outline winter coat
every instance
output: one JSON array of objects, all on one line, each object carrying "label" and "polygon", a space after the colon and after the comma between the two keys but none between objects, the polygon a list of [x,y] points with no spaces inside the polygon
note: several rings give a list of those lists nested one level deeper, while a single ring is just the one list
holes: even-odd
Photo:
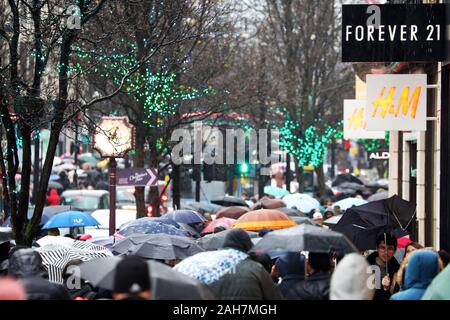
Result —
[{"label": "winter coat", "polygon": [[[389,290],[384,290],[384,289],[381,284],[382,280],[381,278],[380,280],[380,284],[381,288],[375,290],[375,294],[373,300],[389,300],[391,295],[391,294]],[[396,257],[391,257],[393,258],[389,261],[388,266],[389,275],[391,282],[392,283],[394,276],[395,273],[399,270],[400,266],[398,262],[395,258]],[[374,266],[378,266],[376,262],[376,258],[378,257],[378,253],[379,252],[375,251],[374,252],[370,254],[367,258],[369,265]]]},{"label": "winter coat", "polygon": [[279,257],[275,265],[278,272],[282,280],[278,285],[278,287],[285,298],[292,299],[297,299],[294,289],[301,281],[305,279],[305,256],[300,253],[296,252],[291,252]]},{"label": "winter coat", "polygon": [[405,281],[403,286],[403,290],[391,296],[390,300],[420,300],[424,294],[428,286],[436,275],[439,273],[439,267],[438,256],[436,252],[425,250],[421,250],[413,253],[409,260],[405,274]]},{"label": "winter coat", "polygon": [[330,274],[321,272],[317,272],[303,280],[298,283],[294,288],[290,289],[285,297],[286,299],[309,300],[329,300],[330,280]]},{"label": "winter coat", "polygon": [[51,189],[49,196],[47,197],[47,201],[49,206],[55,206],[60,204],[60,197],[56,189]]},{"label": "winter coat", "polygon": [[8,262],[8,275],[12,276],[16,278],[22,278],[38,276],[39,277],[46,277],[47,275],[44,268],[42,264],[42,259],[39,253],[31,249],[19,249],[13,253]]},{"label": "winter coat", "polygon": [[345,256],[337,265],[336,269],[335,269],[331,278],[330,289],[330,300],[372,300],[374,295],[375,291],[367,286],[368,280],[371,275],[367,272],[369,265],[364,257],[356,253],[352,253]]},{"label": "winter coat", "polygon": [[434,278],[431,283],[426,290],[421,300],[450,300],[450,285],[449,287],[450,279],[450,264]]},{"label": "winter coat", "polygon": [[283,298],[279,290],[273,282],[270,276],[261,264],[248,258],[236,264],[234,272],[226,274],[216,281],[209,285],[215,296],[222,300],[278,300]]},{"label": "winter coat", "polygon": [[54,283],[40,277],[28,277],[21,279],[26,291],[28,300],[69,300],[70,298],[69,294],[65,288],[61,285]]}]

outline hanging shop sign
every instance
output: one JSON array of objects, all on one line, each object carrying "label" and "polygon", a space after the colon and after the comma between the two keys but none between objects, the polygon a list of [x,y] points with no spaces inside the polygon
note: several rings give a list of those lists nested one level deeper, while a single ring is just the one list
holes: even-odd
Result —
[{"label": "hanging shop sign", "polygon": [[426,98],[427,80],[425,74],[369,75],[367,77],[366,123],[368,131],[387,131],[391,130],[396,131],[426,131]]},{"label": "hanging shop sign", "polygon": [[383,131],[367,131],[366,114],[365,110],[366,106],[366,100],[344,100],[344,109],[343,113],[344,117],[343,121],[344,125],[344,139],[384,139],[385,135]]},{"label": "hanging shop sign", "polygon": [[384,5],[343,5],[342,18],[342,62],[380,62],[427,61],[447,61],[446,38],[446,10],[449,6],[445,4],[388,4]]}]

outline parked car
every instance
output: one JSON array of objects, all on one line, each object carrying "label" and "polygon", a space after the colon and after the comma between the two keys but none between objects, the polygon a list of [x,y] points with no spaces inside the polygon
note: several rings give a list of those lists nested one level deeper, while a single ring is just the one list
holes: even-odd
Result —
[{"label": "parked car", "polygon": [[103,209],[109,209],[109,192],[104,190],[65,190],[61,195],[60,205],[68,205],[74,208],[74,209],[86,212],[91,213],[96,210]]}]

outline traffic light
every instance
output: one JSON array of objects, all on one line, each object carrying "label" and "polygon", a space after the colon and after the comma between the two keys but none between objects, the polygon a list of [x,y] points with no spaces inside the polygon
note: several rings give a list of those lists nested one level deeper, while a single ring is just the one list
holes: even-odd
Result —
[{"label": "traffic light", "polygon": [[248,174],[250,170],[250,165],[248,163],[244,162],[240,164],[239,165],[238,169],[240,174]]}]

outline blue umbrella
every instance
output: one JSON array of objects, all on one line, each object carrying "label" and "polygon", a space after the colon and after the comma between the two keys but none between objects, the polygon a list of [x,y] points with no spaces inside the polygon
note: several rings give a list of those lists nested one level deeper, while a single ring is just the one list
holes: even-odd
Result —
[{"label": "blue umbrella", "polygon": [[81,227],[88,226],[95,226],[99,225],[99,222],[88,214],[83,212],[77,211],[67,211],[56,215],[49,219],[49,221],[44,225],[42,229],[63,228]]},{"label": "blue umbrella", "polygon": [[54,174],[52,174],[49,179],[50,181],[59,180],[60,178],[58,175]]},{"label": "blue umbrella", "polygon": [[368,203],[366,200],[358,198],[346,198],[344,199],[334,203],[333,205],[333,209],[335,206],[339,206],[341,209],[342,210],[346,210],[352,207],[353,206],[357,206],[362,205]]},{"label": "blue umbrella", "polygon": [[171,225],[165,224],[154,220],[154,218],[150,218],[144,217],[145,218],[140,218],[125,225],[119,229],[118,234],[124,236],[128,236],[132,234],[153,234],[162,233],[172,235],[184,236],[189,237],[188,233],[175,227]]},{"label": "blue umbrella", "polygon": [[165,215],[161,217],[152,217],[151,219],[154,221],[159,222],[164,224],[173,226],[177,228],[180,228],[180,226],[177,222],[170,218]]},{"label": "blue umbrella", "polygon": [[190,224],[197,223],[201,223],[206,221],[206,219],[200,215],[200,214],[195,211],[191,210],[177,210],[168,213],[163,216],[165,218],[169,218],[173,220],[178,223]]}]

